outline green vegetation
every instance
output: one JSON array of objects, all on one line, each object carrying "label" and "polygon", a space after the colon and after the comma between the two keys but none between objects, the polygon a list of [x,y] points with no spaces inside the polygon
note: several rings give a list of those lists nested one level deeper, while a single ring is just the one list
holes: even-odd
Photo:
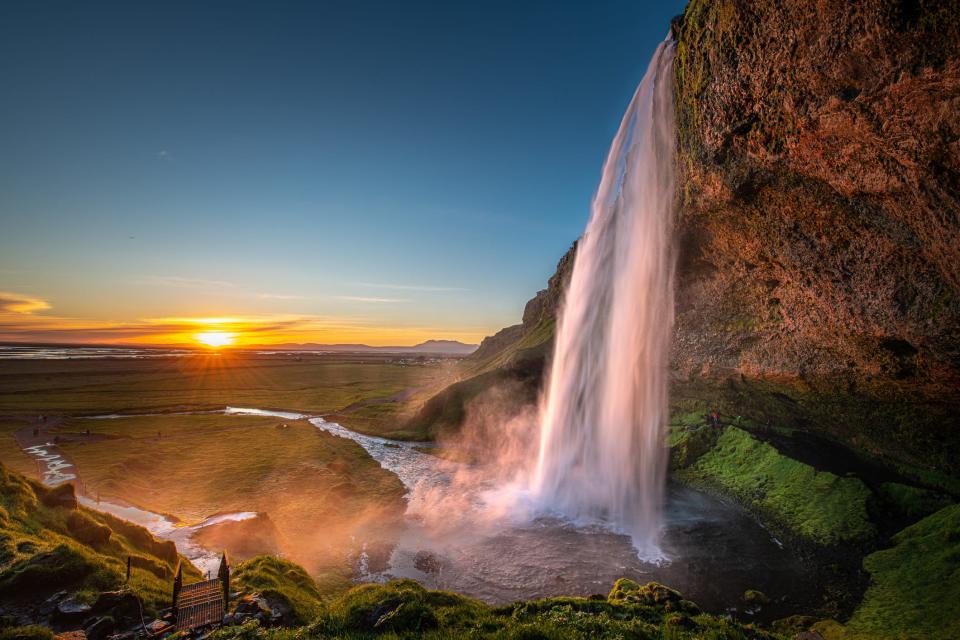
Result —
[{"label": "green vegetation", "polygon": [[757,440],[744,430],[728,426],[717,439],[715,446],[699,455],[690,455],[692,466],[677,470],[677,476],[684,480],[729,494],[789,532],[822,545],[827,545],[864,540],[876,533],[867,513],[867,502],[871,495],[869,489],[857,478],[842,478],[827,472],[819,472],[812,467],[783,455],[770,445]]},{"label": "green vegetation", "polygon": [[618,581],[608,598],[558,598],[521,602],[502,607],[492,607],[476,600],[452,593],[425,589],[413,580],[399,580],[384,584],[371,584],[354,587],[325,606],[312,626],[295,630],[263,629],[253,623],[218,630],[210,640],[255,639],[287,640],[313,638],[363,639],[368,638],[399,639],[404,638],[487,638],[518,639],[631,638],[649,640],[664,638],[677,640],[698,638],[750,640],[771,639],[778,637],[754,628],[704,614],[674,591],[654,583],[642,586],[627,580]]},{"label": "green vegetation", "polygon": [[296,624],[305,624],[316,618],[321,610],[321,600],[324,594],[321,589],[301,566],[285,560],[268,556],[259,556],[239,565],[235,571],[233,577],[237,585],[249,591],[256,591],[267,597],[271,602],[278,601],[290,610],[290,620]]},{"label": "green vegetation", "polygon": [[937,511],[950,504],[952,500],[945,495],[929,490],[898,483],[888,482],[880,485],[878,494],[882,501],[903,517],[912,520],[917,520]]},{"label": "green vegetation", "polygon": [[[537,324],[501,349],[482,359],[472,356],[464,359],[457,366],[458,381],[445,387],[434,395],[426,398],[417,414],[407,421],[405,435],[421,440],[434,439],[448,433],[455,433],[462,425],[466,418],[469,405],[482,400],[484,395],[498,389],[510,389],[510,403],[519,404],[533,402],[545,362],[552,344],[555,326],[554,318],[544,317]],[[502,403],[504,398],[498,397],[497,402]]]},{"label": "green vegetation", "polygon": [[29,625],[27,626],[0,628],[0,640],[52,640],[54,636],[52,632],[48,628],[37,625]]},{"label": "green vegetation", "polygon": [[953,638],[960,637],[960,505],[952,505],[903,530],[893,538],[894,546],[867,556],[863,565],[873,578],[862,603],[845,626],[829,620],[814,626],[830,640]]},{"label": "green vegetation", "polygon": [[16,431],[26,426],[24,421],[4,419],[0,418],[0,461],[10,469],[26,475],[33,475],[36,471],[36,464],[31,457],[22,451],[14,436]]},{"label": "green vegetation", "polygon": [[[177,562],[181,561],[172,543],[158,541],[142,528],[84,508],[76,508],[72,502],[72,489],[68,484],[53,490],[46,488],[0,465],[0,600],[25,598],[31,603],[39,603],[52,592],[64,589],[77,591],[82,601],[93,602],[101,591],[118,589],[123,584],[128,556],[132,561],[130,589],[142,599],[147,610],[156,610],[168,602],[170,585]],[[185,560],[187,579],[200,579],[200,574]],[[38,637],[21,630],[28,637]]]}]

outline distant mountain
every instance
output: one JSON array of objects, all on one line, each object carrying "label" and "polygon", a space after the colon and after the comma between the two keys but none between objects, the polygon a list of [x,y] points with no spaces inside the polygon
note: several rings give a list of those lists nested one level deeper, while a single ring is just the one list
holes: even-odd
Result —
[{"label": "distant mountain", "polygon": [[294,351],[318,351],[344,353],[362,353],[366,352],[379,353],[454,355],[466,356],[474,352],[479,346],[475,344],[467,344],[452,340],[428,340],[422,343],[411,346],[373,346],[362,344],[329,344],[307,343],[290,343],[266,345],[251,345],[242,348],[249,350]]}]

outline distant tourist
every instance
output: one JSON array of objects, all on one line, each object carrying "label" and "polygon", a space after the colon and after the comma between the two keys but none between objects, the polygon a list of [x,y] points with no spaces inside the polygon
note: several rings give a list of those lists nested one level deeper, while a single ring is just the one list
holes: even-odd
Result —
[{"label": "distant tourist", "polygon": [[717,429],[721,427],[720,417],[717,411],[713,410],[709,415],[708,419],[709,425],[713,428]]}]

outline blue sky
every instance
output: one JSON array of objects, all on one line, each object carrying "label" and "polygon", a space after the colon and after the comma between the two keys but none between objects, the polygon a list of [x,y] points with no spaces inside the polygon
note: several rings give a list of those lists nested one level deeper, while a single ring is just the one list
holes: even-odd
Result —
[{"label": "blue sky", "polygon": [[0,339],[146,340],[173,319],[232,318],[265,323],[281,318],[297,328],[263,335],[268,339],[360,340],[375,343],[414,341],[429,335],[474,340],[520,318],[524,302],[545,283],[556,262],[582,230],[608,144],[652,54],[683,2],[351,2],[273,3],[213,2],[97,3],[13,1],[0,4],[0,289]]}]

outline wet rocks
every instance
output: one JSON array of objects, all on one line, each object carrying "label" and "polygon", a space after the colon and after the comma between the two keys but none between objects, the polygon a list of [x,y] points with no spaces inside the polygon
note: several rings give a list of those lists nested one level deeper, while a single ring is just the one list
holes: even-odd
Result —
[{"label": "wet rocks", "polygon": [[80,622],[88,617],[92,609],[90,605],[81,602],[74,596],[66,596],[65,592],[61,592],[52,597],[56,597],[55,598],[63,594],[56,603],[52,618],[58,623],[62,625],[67,625]]},{"label": "wet rocks", "polygon": [[742,600],[749,605],[765,605],[770,603],[770,599],[762,592],[757,590],[749,589],[744,592]]},{"label": "wet rocks", "polygon": [[84,631],[88,640],[102,640],[113,633],[116,627],[114,619],[109,616],[99,616],[89,619],[84,625]]},{"label": "wet rocks", "polygon": [[440,558],[429,551],[422,550],[417,552],[414,558],[414,567],[427,574],[434,575],[439,574],[442,568],[442,563]]},{"label": "wet rocks", "polygon": [[679,592],[656,582],[650,582],[644,585],[640,585],[632,580],[621,578],[616,581],[607,599],[610,604],[640,604],[659,607],[668,612],[681,612],[691,614],[699,613],[699,609],[696,604],[683,598]]}]

